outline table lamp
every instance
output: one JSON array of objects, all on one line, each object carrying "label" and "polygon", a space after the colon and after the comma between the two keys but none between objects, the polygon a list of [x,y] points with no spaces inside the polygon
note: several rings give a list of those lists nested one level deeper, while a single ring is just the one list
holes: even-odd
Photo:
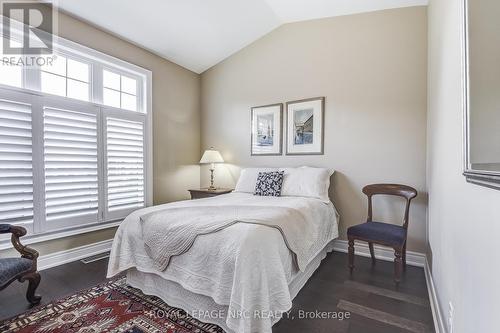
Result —
[{"label": "table lamp", "polygon": [[214,185],[214,175],[215,163],[223,163],[224,161],[220,153],[212,147],[210,149],[206,150],[205,150],[199,163],[202,164],[211,164],[210,169],[211,175],[211,179],[210,186],[207,190],[216,190],[216,188]]}]

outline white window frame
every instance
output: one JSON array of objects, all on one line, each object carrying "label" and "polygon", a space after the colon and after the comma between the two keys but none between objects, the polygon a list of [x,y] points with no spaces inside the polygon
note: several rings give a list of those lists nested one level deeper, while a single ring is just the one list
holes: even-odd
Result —
[{"label": "white window frame", "polygon": [[[102,67],[101,74],[105,70],[111,72],[115,74],[120,75],[120,89],[119,91],[113,88],[106,88],[120,93],[120,106],[121,104],[121,93],[132,95],[128,93],[121,90],[121,76],[125,76],[136,80],[136,111],[125,109],[119,109],[124,110],[132,112],[140,112],[140,110],[144,109],[143,102],[141,98],[143,94],[144,89],[141,83],[142,80],[140,76],[120,71],[114,68],[106,67]],[[109,108],[115,108],[104,104],[101,99],[103,105]],[[106,87],[102,87],[101,93],[102,95],[105,88]],[[103,80],[100,81],[103,82]]]},{"label": "white window frame", "polygon": [[[0,91],[15,98],[22,95],[26,98],[33,97],[33,111],[41,109],[43,105],[37,105],[38,101],[46,101],[53,105],[74,105],[79,109],[90,108],[98,110],[98,122],[103,125],[105,116],[116,115],[124,119],[141,119],[144,123],[144,206],[151,206],[153,202],[152,119],[152,75],[151,71],[90,48],[54,35],[54,53],[90,64],[90,101],[83,101],[66,97],[48,94],[40,91],[40,68],[23,68],[23,87],[21,88],[0,84]],[[32,112],[33,164],[33,191],[34,209],[33,230],[28,230],[28,235],[23,238],[23,243],[28,244],[51,240],[118,226],[124,218],[106,214],[106,171],[99,179],[99,215],[97,221],[90,221],[78,226],[59,226],[48,231],[42,224],[45,219],[44,184],[43,129],[42,112]],[[136,78],[138,83],[137,96],[137,111],[118,109],[103,105],[103,90],[102,73],[103,69],[110,70],[118,74]],[[98,141],[98,163],[99,170],[105,170],[106,161],[105,152],[105,133],[100,133]],[[10,241],[2,238],[0,242],[0,250],[13,247]],[[18,31],[22,31],[22,23],[16,23]],[[0,15],[0,21],[6,19]],[[105,126],[99,126],[103,131]]]},{"label": "white window frame", "polygon": [[[94,105],[90,105],[84,102],[54,95],[48,95],[43,98],[43,109],[34,111],[41,111],[42,115],[45,108],[62,109],[68,109],[72,111],[96,116],[96,127],[98,131],[100,127],[102,119],[100,115],[100,108]],[[77,228],[88,223],[88,217],[84,216],[77,216],[70,219],[53,220],[49,222],[45,222],[46,226],[40,224],[34,228],[40,233],[58,231],[70,228]],[[102,183],[102,175],[103,171],[100,162],[104,154],[102,145],[99,141],[100,137],[101,136],[97,135],[97,145],[98,161],[97,159],[98,184]],[[39,183],[36,179],[37,187],[43,188],[45,193],[45,173],[44,176]],[[106,222],[102,220],[101,208],[99,205],[96,222]],[[44,145],[43,128],[42,129],[42,146]],[[42,217],[47,217],[44,210]],[[101,191],[98,191],[99,197],[102,195]],[[46,168],[41,168],[44,173]]]}]

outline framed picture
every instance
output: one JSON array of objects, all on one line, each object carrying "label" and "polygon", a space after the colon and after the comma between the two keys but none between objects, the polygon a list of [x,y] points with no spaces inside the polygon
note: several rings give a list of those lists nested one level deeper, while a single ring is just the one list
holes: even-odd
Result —
[{"label": "framed picture", "polygon": [[286,140],[286,155],[320,155],[324,154],[324,111],[325,97],[314,98],[288,102],[286,104],[287,113]]},{"label": "framed picture", "polygon": [[255,107],[251,108],[252,129],[251,134],[251,155],[282,155],[282,132],[283,104],[279,104],[277,104]]}]

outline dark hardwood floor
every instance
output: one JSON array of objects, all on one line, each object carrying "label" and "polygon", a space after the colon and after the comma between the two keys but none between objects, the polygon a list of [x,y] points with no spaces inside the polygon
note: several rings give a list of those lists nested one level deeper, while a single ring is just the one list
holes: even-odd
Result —
[{"label": "dark hardwood floor", "polygon": [[[393,263],[378,260],[376,265],[372,267],[370,259],[356,256],[354,274],[350,279],[347,264],[347,254],[334,252],[328,255],[319,268],[294,300],[292,311],[273,327],[273,333],[312,332],[317,333],[326,332],[330,333],[335,332],[350,333],[434,332],[433,321],[427,291],[423,268],[408,266],[397,289],[392,279]],[[79,261],[48,269],[41,272],[42,279],[38,292],[42,297],[43,304],[93,286],[104,281],[107,265],[107,259],[85,264]],[[26,311],[29,307],[25,299],[26,284],[16,282],[0,293],[0,321]],[[332,319],[333,314],[350,312],[350,319]],[[330,316],[330,319],[316,318],[319,316]],[[302,318],[307,315],[308,319]]]},{"label": "dark hardwood floor", "polygon": [[[375,266],[371,266],[371,259],[355,256],[355,269],[351,278],[347,265],[347,254],[334,252],[328,256],[294,300],[290,318],[284,318],[273,327],[273,332],[307,332],[378,333],[407,332],[434,332],[433,320],[428,295],[424,272],[422,268],[408,266],[406,271],[398,288],[393,283],[393,264],[389,262],[378,260]],[[351,315],[349,320],[325,319],[297,319],[301,311],[321,311],[326,312],[349,311]]]}]

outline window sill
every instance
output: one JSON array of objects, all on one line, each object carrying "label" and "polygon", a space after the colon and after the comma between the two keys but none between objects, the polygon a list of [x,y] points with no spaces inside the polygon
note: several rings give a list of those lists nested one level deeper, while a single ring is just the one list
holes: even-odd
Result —
[{"label": "window sill", "polygon": [[[104,223],[96,223],[91,225],[58,231],[47,233],[34,235],[30,235],[22,237],[21,240],[22,244],[25,245],[33,244],[67,237],[91,232],[110,228],[120,226],[121,220],[119,221],[115,221]],[[0,241],[0,250],[4,250],[13,248],[11,241],[9,240]]]}]

